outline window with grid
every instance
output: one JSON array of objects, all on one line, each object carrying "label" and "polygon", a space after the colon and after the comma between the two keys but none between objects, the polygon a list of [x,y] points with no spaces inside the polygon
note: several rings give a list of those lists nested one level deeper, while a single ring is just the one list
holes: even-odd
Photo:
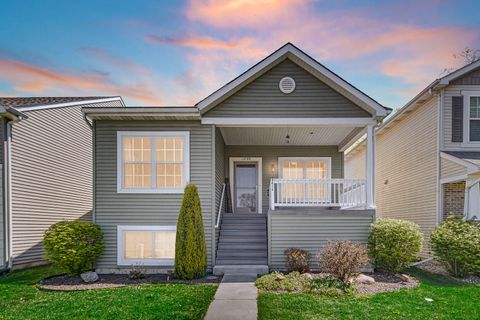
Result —
[{"label": "window with grid", "polygon": [[189,158],[189,132],[118,132],[119,149],[118,152],[118,192],[182,192],[188,178]]},{"label": "window with grid", "polygon": [[470,130],[469,134],[470,141],[476,141],[476,142],[480,141],[480,96],[470,96],[469,103],[469,126]]},{"label": "window with grid", "polygon": [[[315,180],[330,179],[330,159],[324,158],[280,158],[280,172],[281,178],[291,180],[283,184],[281,194],[284,201],[292,201],[309,200],[307,201],[323,200],[327,198],[329,189],[327,185],[313,181]],[[300,182],[295,182],[296,179],[307,179]]]}]

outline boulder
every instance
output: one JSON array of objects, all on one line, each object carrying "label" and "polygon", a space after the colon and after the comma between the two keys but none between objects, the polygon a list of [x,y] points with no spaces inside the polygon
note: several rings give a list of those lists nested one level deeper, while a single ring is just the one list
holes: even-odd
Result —
[{"label": "boulder", "polygon": [[80,275],[81,279],[86,283],[92,283],[98,280],[99,278],[97,273],[92,271],[88,271],[90,272],[85,272],[81,274]]},{"label": "boulder", "polygon": [[405,274],[397,274],[396,276],[401,280],[404,282],[409,282],[413,280],[414,279],[410,276]]},{"label": "boulder", "polygon": [[310,273],[304,273],[301,275],[307,279],[311,280],[313,279],[313,275]]},{"label": "boulder", "polygon": [[283,274],[279,273],[278,272],[275,276],[275,280],[277,281],[281,281],[285,279],[286,278]]},{"label": "boulder", "polygon": [[375,279],[372,277],[363,274],[360,274],[355,278],[354,282],[360,284],[371,284],[375,283]]}]

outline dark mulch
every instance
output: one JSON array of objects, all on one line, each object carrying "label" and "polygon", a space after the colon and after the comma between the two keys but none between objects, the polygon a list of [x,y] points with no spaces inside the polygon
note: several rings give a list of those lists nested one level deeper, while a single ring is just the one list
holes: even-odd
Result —
[{"label": "dark mulch", "polygon": [[37,284],[41,289],[48,290],[64,291],[87,290],[92,289],[115,288],[132,285],[149,284],[217,284],[221,282],[222,277],[214,276],[210,275],[204,278],[191,280],[185,280],[175,279],[171,276],[166,274],[148,274],[142,279],[130,279],[128,274],[99,274],[99,280],[93,283],[86,283],[78,276],[59,275],[42,280]]}]

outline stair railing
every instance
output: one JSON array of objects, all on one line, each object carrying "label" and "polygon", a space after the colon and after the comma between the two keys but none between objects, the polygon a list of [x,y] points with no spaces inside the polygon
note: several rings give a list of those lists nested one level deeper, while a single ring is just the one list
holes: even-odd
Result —
[{"label": "stair railing", "polygon": [[225,192],[226,188],[226,184],[224,182],[222,189],[221,200],[220,198],[219,209],[217,215],[217,219],[215,227],[217,229],[220,227],[222,214],[223,210],[222,210],[224,203]]}]

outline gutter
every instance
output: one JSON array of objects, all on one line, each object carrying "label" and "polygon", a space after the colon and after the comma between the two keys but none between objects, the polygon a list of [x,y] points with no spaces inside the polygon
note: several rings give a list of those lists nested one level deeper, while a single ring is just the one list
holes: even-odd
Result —
[{"label": "gutter", "polygon": [[12,125],[20,121],[28,118],[25,114],[13,108],[0,106],[0,115],[9,121],[6,122],[6,140],[4,162],[4,208],[5,234],[6,234],[5,241],[5,263],[0,270],[0,274],[9,271],[12,267],[13,263],[12,258],[13,247],[12,216],[12,205],[11,196],[12,192],[11,179],[12,174],[11,170],[12,138]]}]

